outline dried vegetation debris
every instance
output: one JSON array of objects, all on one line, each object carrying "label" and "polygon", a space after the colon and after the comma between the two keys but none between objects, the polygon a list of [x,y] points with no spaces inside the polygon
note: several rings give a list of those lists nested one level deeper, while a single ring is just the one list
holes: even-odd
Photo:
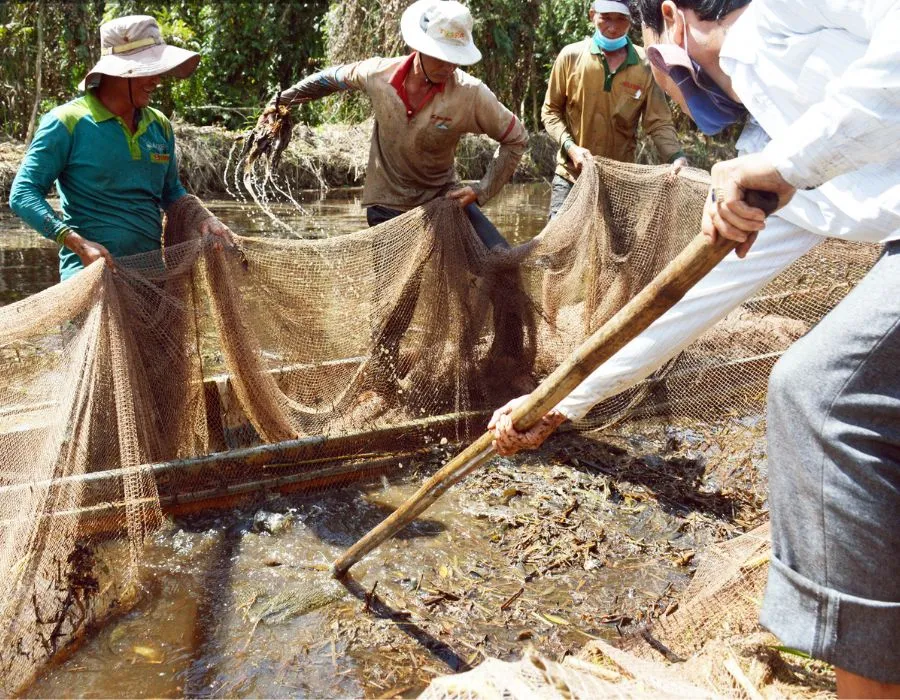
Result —
[{"label": "dried vegetation debris", "polygon": [[[738,535],[762,518],[761,481],[746,474],[743,483],[723,486],[721,464],[729,464],[723,447],[686,428],[657,429],[658,439],[624,435],[558,435],[540,453],[509,460],[499,459],[455,488],[465,515],[484,525],[483,531],[449,531],[460,554],[422,560],[418,574],[386,574],[333,620],[336,643],[352,655],[371,656],[362,665],[366,685],[375,695],[395,687],[419,687],[433,674],[472,668],[485,658],[516,659],[529,644],[553,659],[575,654],[594,637],[613,639],[677,611],[679,596],[690,579],[695,553],[718,541]],[[400,628],[423,643],[442,663],[429,662],[396,631]],[[730,435],[723,423],[723,439]]]},{"label": "dried vegetation debris", "polygon": [[11,141],[0,141],[0,201],[5,205],[7,202],[11,186],[17,170],[26,150],[24,143]]},{"label": "dried vegetation debris", "polygon": [[[289,182],[292,188],[307,189],[326,189],[344,186],[357,186],[363,183],[374,121],[370,119],[358,124],[328,124],[312,128],[302,124],[295,125],[290,143],[284,153],[277,173]],[[176,120],[173,124],[175,130],[179,170],[186,189],[202,198],[225,195],[234,184],[227,185],[222,177],[234,149],[240,152],[242,134],[213,126],[195,126]],[[466,180],[481,178],[497,147],[496,143],[484,136],[467,135],[461,140],[457,155],[457,171],[460,178]],[[557,148],[545,133],[532,135],[529,150],[517,169],[514,181],[532,181],[551,177]],[[0,142],[0,201],[6,202],[13,179],[26,150],[24,143],[14,141]]]}]

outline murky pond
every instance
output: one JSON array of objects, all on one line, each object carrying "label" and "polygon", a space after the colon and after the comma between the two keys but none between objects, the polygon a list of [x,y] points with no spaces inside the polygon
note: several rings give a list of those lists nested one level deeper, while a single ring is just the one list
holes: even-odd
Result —
[{"label": "murky pond", "polygon": [[757,499],[763,436],[741,446],[734,460],[721,460],[718,471],[705,468],[727,448],[734,448],[732,425],[704,426],[704,438],[691,429],[647,424],[589,436],[561,433],[539,453],[511,460],[499,459],[448,492],[423,517],[358,564],[345,586],[329,578],[328,564],[404,500],[446,457],[439,450],[387,478],[324,492],[285,496],[260,496],[238,509],[177,519],[156,535],[145,556],[142,577],[144,594],[136,608],[102,626],[73,656],[46,672],[27,693],[34,697],[177,697],[377,697],[416,696],[432,677],[475,666],[486,656],[517,659],[528,644],[556,659],[577,651],[593,637],[616,639],[622,631],[671,611],[690,576],[695,551],[755,524],[763,503]]},{"label": "murky pond", "polygon": [[[410,495],[448,456],[439,448],[385,477],[323,492],[284,496],[259,496],[236,509],[176,519],[155,536],[145,555],[141,577],[143,594],[136,606],[94,631],[74,654],[46,671],[27,693],[34,697],[358,697],[415,696],[434,676],[469,668],[488,656],[513,659],[530,644],[556,659],[578,649],[592,637],[614,638],[634,624],[667,613],[690,576],[694,553],[714,540],[752,526],[765,504],[758,498],[762,452],[758,444],[734,446],[727,422],[701,431],[651,424],[582,437],[573,433],[556,435],[540,453],[509,460],[499,458],[445,495],[422,518],[357,565],[345,586],[329,578],[328,564]],[[18,224],[7,210],[0,210],[0,303],[9,303],[45,288],[56,281],[56,247]],[[276,208],[300,236],[317,237],[353,232],[365,225],[358,191],[334,191],[326,199],[304,198],[305,215],[287,208]],[[529,239],[544,226],[549,187],[542,184],[509,186],[485,210],[512,243]],[[208,203],[238,234],[279,235],[268,216],[230,201]],[[735,462],[723,457],[726,448],[741,454]]]},{"label": "murky pond", "polygon": [[[11,303],[46,288],[58,281],[57,264],[57,246],[30,229],[5,206],[0,206],[0,305]],[[290,205],[273,205],[272,212],[289,226],[297,237],[322,237],[346,234],[366,227],[365,210],[360,203],[361,189],[333,189],[323,198],[316,192],[305,192],[297,199],[303,208],[303,213]],[[546,213],[549,202],[549,184],[509,184],[484,210],[511,244],[527,241],[541,230],[546,222]],[[256,207],[226,200],[206,200],[206,205],[237,233],[246,236],[266,236],[283,237],[289,234]]]},{"label": "murky pond", "polygon": [[[693,552],[715,534],[717,514],[742,509],[740,500],[704,495],[698,477],[699,452],[686,461],[683,454],[648,468],[661,445],[642,438],[612,437],[595,441],[564,435],[541,456],[512,461],[497,459],[490,468],[450,491],[425,516],[356,566],[347,587],[330,580],[326,565],[407,497],[434,465],[423,464],[393,478],[318,494],[261,499],[238,510],[175,521],[157,536],[144,564],[145,597],[137,608],[106,625],[71,658],[50,671],[29,691],[29,696],[174,696],[325,697],[415,695],[433,676],[474,666],[486,656],[516,658],[528,643],[556,657],[575,652],[592,637],[616,638],[619,628],[667,611],[686,581]],[[619,477],[625,467],[633,473],[633,482]]]}]

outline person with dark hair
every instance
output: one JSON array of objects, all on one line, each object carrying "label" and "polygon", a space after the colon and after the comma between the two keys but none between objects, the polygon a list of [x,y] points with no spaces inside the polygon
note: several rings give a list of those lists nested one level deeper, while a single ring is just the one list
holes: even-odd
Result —
[{"label": "person with dark hair", "polygon": [[[676,5],[683,10],[691,10],[700,21],[718,22],[733,12],[749,4],[752,0],[677,0]],[[641,15],[642,25],[649,28],[657,35],[662,35],[664,23],[662,10],[661,10],[664,0],[634,0]]]},{"label": "person with dark hair", "polygon": [[[900,409],[900,41],[899,0],[764,0],[744,1],[640,0],[647,53],[657,80],[707,134],[747,119],[738,147],[740,158],[714,165],[702,226],[706,235],[734,240],[739,246],[653,325],[587,378],[530,432],[515,431],[509,414],[521,398],[496,411],[490,423],[501,455],[539,445],[564,419],[581,417],[595,404],[641,380],[827,236],[884,244],[884,254],[855,289],[777,362],[769,382],[768,428],[770,495],[773,553],[760,621],[788,645],[834,665],[840,697],[900,697]],[[747,188],[777,193],[781,210],[772,218],[742,201]]]},{"label": "person with dark hair", "polygon": [[592,37],[563,47],[553,66],[542,110],[542,121],[548,133],[560,146],[553,182],[549,215],[552,219],[563,205],[586,159],[601,156],[633,163],[636,149],[638,124],[651,137],[661,159],[679,167],[688,164],[675,130],[670,109],[665,97],[653,78],[643,49],[632,44],[628,34],[631,24],[631,12],[625,0],[593,0],[587,16],[594,30]]}]

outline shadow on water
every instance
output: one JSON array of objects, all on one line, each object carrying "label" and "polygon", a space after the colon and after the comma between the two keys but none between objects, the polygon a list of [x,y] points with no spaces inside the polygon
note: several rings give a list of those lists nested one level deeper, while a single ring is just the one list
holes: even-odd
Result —
[{"label": "shadow on water", "polygon": [[[321,517],[307,523],[309,527],[321,541],[345,549],[349,547],[394,512],[396,506],[381,502],[376,496],[363,499],[356,497],[352,513],[341,512],[337,509],[322,513]],[[446,527],[438,521],[425,518],[415,520],[393,537],[400,540],[408,540],[434,537],[445,531]]]},{"label": "shadow on water", "polygon": [[396,624],[396,628],[417,642],[422,648],[427,650],[454,672],[470,671],[471,665],[451,647],[430,634],[420,626],[410,621],[410,613],[392,608],[378,595],[375,588],[368,591],[350,574],[338,580],[352,596],[364,603],[364,611],[370,613],[379,618],[391,621]]},{"label": "shadow on water", "polygon": [[209,562],[203,573],[198,578],[198,588],[199,598],[193,633],[192,647],[194,651],[192,660],[183,676],[183,688],[185,697],[205,697],[207,688],[211,687],[210,667],[204,660],[212,653],[222,632],[217,622],[225,618],[224,607],[228,600],[227,592],[231,589],[233,564],[240,544],[243,527],[240,523],[232,523],[224,529],[210,555]]}]

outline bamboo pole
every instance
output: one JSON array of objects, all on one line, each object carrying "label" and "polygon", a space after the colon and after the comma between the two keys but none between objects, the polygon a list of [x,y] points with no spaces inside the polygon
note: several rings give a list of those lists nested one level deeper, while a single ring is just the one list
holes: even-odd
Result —
[{"label": "bamboo pole", "polygon": [[[164,515],[179,516],[211,509],[233,508],[249,495],[264,491],[284,494],[299,491],[307,492],[331,488],[342,483],[358,481],[380,475],[394,468],[398,464],[422,455],[421,450],[374,457],[322,464],[319,469],[306,469],[298,473],[275,475],[257,480],[224,485],[196,491],[159,497],[159,503]],[[118,530],[122,527],[116,519],[127,508],[142,505],[153,506],[157,500],[154,496],[138,499],[102,502],[92,505],[47,512],[40,515],[41,519],[79,518],[78,532],[80,536],[104,535]],[[7,526],[13,521],[0,521],[0,528]]]},{"label": "bamboo pole", "polygon": [[[678,256],[673,260],[624,307],[577,348],[570,357],[542,382],[512,414],[513,422],[517,430],[526,431],[537,423],[591,373],[649,326],[682,298],[691,288],[736,247],[734,242],[720,237],[715,243],[699,233]],[[408,525],[450,488],[494,455],[493,432],[487,431],[423,484],[418,491],[382,522],[366,534],[332,564],[332,574],[341,578],[360,559]],[[770,193],[751,192],[746,193],[747,202],[771,214],[777,206],[777,197]]]},{"label": "bamboo pole", "polygon": [[[257,468],[262,467],[292,466],[308,462],[319,462],[325,459],[353,459],[362,452],[368,454],[381,448],[383,452],[393,453],[422,447],[421,431],[429,431],[438,436],[445,436],[461,428],[465,430],[486,416],[486,412],[472,411],[427,418],[379,429],[335,436],[319,435],[252,447],[209,454],[204,456],[145,465],[133,469],[149,470],[163,492],[186,479],[198,479],[227,467]],[[99,494],[113,492],[108,490],[120,482],[124,469],[112,469],[34,482],[28,482],[0,487],[0,498],[35,489],[48,488],[83,487]],[[83,501],[90,500],[87,493]]]}]

